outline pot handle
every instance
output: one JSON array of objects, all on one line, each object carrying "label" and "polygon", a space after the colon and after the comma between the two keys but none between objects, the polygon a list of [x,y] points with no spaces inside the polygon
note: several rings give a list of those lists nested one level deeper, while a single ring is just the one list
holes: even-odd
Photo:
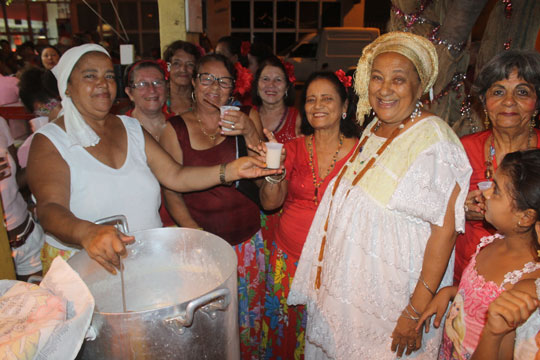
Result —
[{"label": "pot handle", "polygon": [[174,325],[181,329],[183,327],[188,327],[192,325],[195,312],[202,306],[202,311],[208,314],[213,318],[215,318],[217,309],[222,311],[226,309],[230,303],[230,290],[226,288],[221,288],[213,291],[189,302],[186,307],[185,311],[177,316],[164,320],[165,323],[169,325]]},{"label": "pot handle", "polygon": [[98,225],[113,225],[117,227],[122,233],[127,234],[129,233],[129,227],[128,229],[127,219],[125,215],[116,215],[104,218],[103,218],[96,221],[94,223]]}]

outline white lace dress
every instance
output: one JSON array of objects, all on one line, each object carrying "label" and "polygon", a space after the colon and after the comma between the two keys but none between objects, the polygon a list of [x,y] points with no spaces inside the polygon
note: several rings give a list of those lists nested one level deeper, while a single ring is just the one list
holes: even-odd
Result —
[{"label": "white lace dress", "polygon": [[[463,206],[472,170],[459,140],[447,124],[437,117],[431,116],[417,122],[394,140],[355,187],[351,182],[386,139],[371,135],[363,150],[353,162],[349,162],[347,170],[340,182],[330,206],[335,179],[330,184],[319,207],[303,249],[288,300],[288,304],[307,304],[308,314],[306,334],[306,359],[393,359],[397,357],[391,350],[391,335],[397,320],[414,289],[420,273],[426,244],[431,232],[430,224],[442,226],[449,198],[457,182],[461,189],[455,210],[456,230],[463,231],[465,222]],[[423,348],[409,356],[421,359],[436,359],[442,333],[431,326],[431,331],[423,336]],[[314,284],[319,263],[318,258],[327,218],[328,227],[324,254],[320,289],[316,290]],[[452,283],[453,254],[441,285],[446,286]],[[371,128],[376,122],[376,118],[363,134],[371,134]]]}]

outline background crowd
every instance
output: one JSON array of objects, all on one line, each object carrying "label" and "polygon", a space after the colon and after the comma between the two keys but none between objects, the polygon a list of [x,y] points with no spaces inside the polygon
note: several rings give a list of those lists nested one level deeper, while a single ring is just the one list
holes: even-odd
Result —
[{"label": "background crowd", "polygon": [[[110,52],[95,43],[64,49],[24,44],[15,53],[2,41],[0,95],[3,105],[20,99],[28,111],[37,116],[30,121],[33,134],[17,147],[5,120],[0,118],[0,186],[8,235],[19,280],[43,276],[56,255],[67,259],[81,248],[113,274],[132,237],[118,232],[112,226],[93,224],[97,219],[124,213],[132,230],[176,226],[205,230],[221,237],[233,247],[238,257],[238,310],[242,359],[392,359],[397,356],[424,359],[534,358],[538,350],[540,318],[537,312],[540,270],[540,133],[535,123],[540,105],[540,53],[508,50],[496,56],[477,74],[473,89],[485,111],[485,130],[459,138],[443,119],[423,108],[440,70],[435,46],[423,36],[389,31],[364,49],[353,78],[340,69],[313,73],[301,87],[295,84],[294,69],[261,43],[250,44],[226,35],[211,52],[180,39],[168,45],[161,59],[140,59],[124,69],[121,81],[116,76]],[[265,142],[284,143],[280,170],[264,168]],[[127,107],[114,106],[119,84],[131,104]]]}]

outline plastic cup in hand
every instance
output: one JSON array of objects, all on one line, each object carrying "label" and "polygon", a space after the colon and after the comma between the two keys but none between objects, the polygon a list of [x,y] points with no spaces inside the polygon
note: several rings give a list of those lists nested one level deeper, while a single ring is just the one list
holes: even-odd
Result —
[{"label": "plastic cup in hand", "polygon": [[[220,114],[222,119],[221,121],[228,124],[234,124],[234,122],[226,121],[228,120],[223,120],[223,116],[224,116],[226,111],[233,110],[239,111],[241,109],[237,106],[235,106],[225,105],[220,107]],[[224,127],[223,126],[223,131],[232,131],[232,129]]]},{"label": "plastic cup in hand", "polygon": [[484,191],[485,191],[491,188],[492,186],[492,182],[490,181],[482,181],[484,182],[480,182],[476,185],[478,185],[479,190]]},{"label": "plastic cup in hand", "polygon": [[281,151],[284,144],[272,142],[266,142],[266,164],[268,169],[278,169],[280,166]]}]

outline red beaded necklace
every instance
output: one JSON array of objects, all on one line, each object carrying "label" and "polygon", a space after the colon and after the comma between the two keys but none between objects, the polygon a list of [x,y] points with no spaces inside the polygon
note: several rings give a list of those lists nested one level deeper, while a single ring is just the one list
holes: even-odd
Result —
[{"label": "red beaded necklace", "polygon": [[313,160],[314,156],[313,155],[313,149],[315,146],[314,136],[313,134],[308,138],[307,145],[309,153],[309,163],[311,170],[313,182],[315,188],[313,200],[318,206],[318,193],[319,187],[323,184],[326,177],[331,173],[334,168],[337,161],[337,158],[343,144],[344,135],[340,133],[339,138],[339,143],[336,151],[333,156],[331,164],[328,168],[326,173],[324,176],[320,176],[320,181],[317,181],[317,177]]}]

